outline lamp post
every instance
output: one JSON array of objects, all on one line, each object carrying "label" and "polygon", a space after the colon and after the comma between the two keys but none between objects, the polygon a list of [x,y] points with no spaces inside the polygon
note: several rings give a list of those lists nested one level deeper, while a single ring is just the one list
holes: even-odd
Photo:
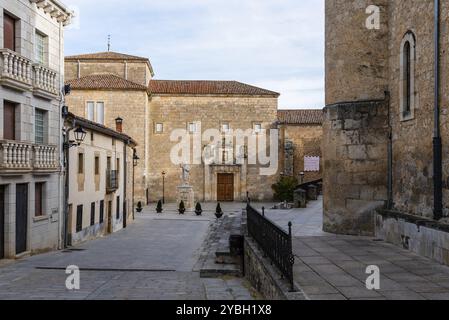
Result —
[{"label": "lamp post", "polygon": [[[69,149],[72,147],[76,147],[81,145],[85,138],[87,133],[84,129],[80,126],[74,130],[76,124],[76,120],[72,118],[72,126],[68,129],[64,129],[64,133],[63,152],[64,159],[63,161],[65,169],[65,176],[64,195],[65,199],[64,206],[64,243],[64,248],[67,248],[68,244],[68,208],[69,186],[69,181],[68,177],[69,173]],[[75,140],[70,140],[70,131],[74,131]],[[63,108],[63,115],[65,109],[69,109],[65,106]],[[67,117],[68,113],[65,113],[65,117]]]},{"label": "lamp post", "polygon": [[135,219],[134,212],[135,214],[135,209],[134,204],[135,206],[135,200],[134,196],[135,192],[135,186],[134,188],[135,182],[135,168],[138,164],[138,160],[141,159],[137,156],[137,152],[135,148],[133,151],[133,173],[132,190],[132,195],[133,213],[133,220]]},{"label": "lamp post", "polygon": [[303,184],[304,180],[305,172],[301,171],[299,175],[300,175],[300,184]]},{"label": "lamp post", "polygon": [[164,171],[162,171],[162,203],[165,204],[165,176],[166,172]]}]

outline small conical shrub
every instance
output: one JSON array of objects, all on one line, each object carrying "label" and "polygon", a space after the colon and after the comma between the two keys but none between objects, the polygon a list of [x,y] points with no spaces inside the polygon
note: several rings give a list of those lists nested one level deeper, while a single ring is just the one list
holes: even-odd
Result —
[{"label": "small conical shrub", "polygon": [[184,202],[181,200],[181,203],[180,201],[178,212],[179,210],[179,214],[184,214],[185,212],[186,211]]},{"label": "small conical shrub", "polygon": [[163,209],[162,206],[162,202],[160,199],[157,204],[157,205],[156,209],[157,213],[162,213]]},{"label": "small conical shrub", "polygon": [[201,215],[203,210],[202,209],[200,202],[197,202],[195,209],[195,211],[196,215],[200,216]]},{"label": "small conical shrub", "polygon": [[222,211],[220,203],[217,203],[215,215],[218,219],[222,217],[223,215],[223,211]]}]

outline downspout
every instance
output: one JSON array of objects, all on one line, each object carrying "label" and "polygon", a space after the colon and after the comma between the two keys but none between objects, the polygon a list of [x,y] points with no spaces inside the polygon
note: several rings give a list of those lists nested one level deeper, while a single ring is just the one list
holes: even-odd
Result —
[{"label": "downspout", "polygon": [[388,106],[388,165],[388,178],[387,193],[388,191],[387,198],[387,209],[390,210],[393,208],[393,152],[393,141],[392,128],[391,117],[390,96],[390,92],[386,90],[385,95],[385,102]]},{"label": "downspout", "polygon": [[127,179],[127,147],[129,143],[128,139],[127,141],[123,141],[124,163],[124,179],[123,177],[124,183],[124,194],[123,199],[124,197],[123,224],[123,228],[126,228],[127,226]]},{"label": "downspout", "polygon": [[69,180],[70,182],[69,175],[69,148],[68,146],[70,142],[70,132],[75,129],[76,124],[75,119],[72,119],[71,128],[65,130],[64,143],[63,142],[64,162],[64,166],[65,170],[64,175],[64,218],[63,223],[64,221],[63,230],[63,247],[66,248],[70,245],[68,237],[68,228],[69,206]]},{"label": "downspout", "polygon": [[434,55],[435,53],[434,62],[434,123],[433,144],[434,188],[434,220],[441,220],[443,212],[442,195],[442,143],[440,129],[440,110],[439,105],[440,87],[440,74],[439,70],[440,66],[440,56],[439,58],[440,50],[440,0],[434,0]]}]

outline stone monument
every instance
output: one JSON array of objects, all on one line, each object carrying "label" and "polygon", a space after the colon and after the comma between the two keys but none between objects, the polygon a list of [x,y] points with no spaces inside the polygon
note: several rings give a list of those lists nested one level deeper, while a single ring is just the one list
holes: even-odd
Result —
[{"label": "stone monument", "polygon": [[177,187],[178,192],[177,203],[179,204],[182,200],[184,203],[187,210],[193,210],[195,205],[194,200],[194,193],[193,188],[190,184],[189,182],[190,176],[190,166],[187,164],[181,164],[180,167],[182,171],[180,178],[181,178],[181,183],[182,184]]}]

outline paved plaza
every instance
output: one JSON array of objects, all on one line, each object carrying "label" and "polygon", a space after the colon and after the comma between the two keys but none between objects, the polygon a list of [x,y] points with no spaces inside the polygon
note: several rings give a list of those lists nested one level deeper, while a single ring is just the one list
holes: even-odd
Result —
[{"label": "paved plaza", "polygon": [[[333,235],[322,231],[322,202],[320,198],[320,201],[310,202],[307,209],[277,210],[266,210],[266,215],[282,227],[286,228],[288,221],[292,221],[294,238],[293,243],[293,248],[295,256],[294,274],[295,280],[310,300],[345,300],[349,299],[376,300],[400,300],[449,299],[449,267],[447,267],[398,247],[370,237],[360,237]],[[372,291],[367,289],[365,283],[368,276],[365,269],[371,265],[378,266],[380,270],[380,290]]]},{"label": "paved plaza", "polygon": [[[49,253],[26,258],[0,267],[0,299],[172,299],[177,300],[208,299],[213,300],[254,299],[249,286],[242,278],[233,278],[201,279],[196,266],[202,244],[206,237],[211,223],[215,217],[206,211],[203,217],[197,218],[191,213],[181,216],[171,213],[169,209],[162,215],[156,215],[151,208],[147,208],[143,213],[136,216],[136,220],[124,230],[100,239],[87,242],[70,251]],[[81,271],[81,283],[80,290],[70,291],[65,288],[66,277],[65,268],[70,265],[77,265]]]}]

